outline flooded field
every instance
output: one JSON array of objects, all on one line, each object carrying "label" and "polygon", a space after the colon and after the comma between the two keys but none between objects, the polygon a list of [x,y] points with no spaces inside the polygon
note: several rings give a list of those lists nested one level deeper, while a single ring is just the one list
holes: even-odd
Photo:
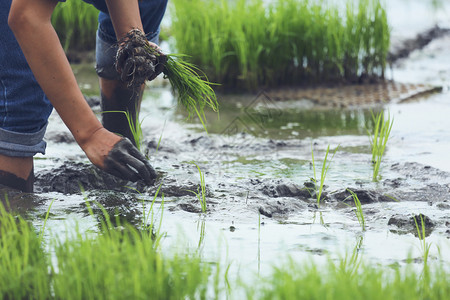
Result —
[{"label": "flooded field", "polygon": [[[274,100],[266,91],[245,95],[219,95],[220,117],[212,113],[207,115],[208,135],[199,123],[187,122],[183,113],[177,109],[169,87],[162,80],[151,83],[143,97],[141,116],[146,148],[152,164],[161,175],[155,187],[144,188],[138,184],[131,187],[141,189],[141,194],[125,187],[127,182],[116,181],[105,175],[94,175],[87,159],[55,112],[51,117],[46,137],[48,145],[46,156],[41,155],[35,160],[36,184],[35,207],[31,214],[32,223],[42,227],[42,217],[53,200],[46,236],[63,236],[77,224],[83,230],[97,231],[98,220],[87,213],[84,204],[85,198],[99,201],[107,210],[135,223],[141,222],[143,200],[148,209],[159,185],[161,189],[156,201],[155,216],[166,234],[162,244],[162,249],[199,249],[206,260],[232,263],[231,275],[246,278],[257,272],[265,273],[288,256],[300,261],[313,260],[320,262],[341,257],[357,248],[365,262],[388,266],[403,265],[410,256],[419,267],[421,254],[413,216],[423,214],[430,220],[427,224],[427,241],[431,243],[430,263],[450,262],[450,157],[450,91],[450,33],[434,40],[422,49],[413,51],[408,58],[396,61],[387,75],[396,82],[427,84],[443,88],[438,92],[428,93],[399,102],[338,108],[315,104],[311,99]],[[450,4],[444,3],[436,10],[423,1],[397,1],[388,2],[394,46],[437,24],[449,29]],[[370,144],[366,129],[373,127],[372,112],[384,111],[393,118],[394,124],[380,170],[381,180],[373,182]],[[325,200],[318,208],[317,201],[306,190],[313,176],[312,151],[319,171],[328,146],[333,150],[338,147],[325,180]],[[98,89],[95,75],[90,67],[74,66],[80,85],[89,94],[94,95]],[[204,173],[207,189],[207,214],[201,213],[200,203],[192,191],[198,192],[200,177],[194,161]],[[360,198],[367,228],[363,232],[347,190],[352,189]],[[99,103],[90,98],[94,111],[100,112]],[[80,192],[79,183],[85,190],[84,196]],[[423,19],[409,17],[416,14]],[[163,206],[161,192],[165,194]]]}]

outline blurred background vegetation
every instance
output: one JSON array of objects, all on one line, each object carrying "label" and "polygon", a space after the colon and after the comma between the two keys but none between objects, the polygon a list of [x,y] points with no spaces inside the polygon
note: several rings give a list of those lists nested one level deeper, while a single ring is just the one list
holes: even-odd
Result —
[{"label": "blurred background vegetation", "polygon": [[[161,36],[171,41],[171,48],[174,52],[188,55],[190,61],[204,71],[209,80],[220,84],[219,89],[225,90],[250,91],[265,87],[295,86],[323,83],[353,83],[374,81],[384,78],[387,54],[389,49],[390,33],[385,10],[380,0],[348,0],[345,5],[338,7],[323,0],[310,1],[286,0],[282,1],[246,0],[170,0],[167,16],[170,26],[163,28]],[[65,51],[82,51],[95,49],[95,35],[98,12],[94,7],[83,2],[73,0],[58,4],[52,19]]]}]

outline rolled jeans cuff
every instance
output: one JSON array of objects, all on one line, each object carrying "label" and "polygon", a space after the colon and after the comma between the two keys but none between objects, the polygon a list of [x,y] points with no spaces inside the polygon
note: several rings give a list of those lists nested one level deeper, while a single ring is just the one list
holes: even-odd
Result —
[{"label": "rolled jeans cuff", "polygon": [[0,128],[0,154],[13,157],[31,157],[39,153],[45,154],[46,143],[43,139],[46,131],[47,123],[42,129],[37,132],[33,133],[20,133],[7,130]]}]

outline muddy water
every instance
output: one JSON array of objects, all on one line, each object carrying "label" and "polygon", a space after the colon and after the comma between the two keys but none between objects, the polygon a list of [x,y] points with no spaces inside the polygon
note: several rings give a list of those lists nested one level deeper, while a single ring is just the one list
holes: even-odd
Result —
[{"label": "muddy water", "polygon": [[[199,123],[185,121],[185,115],[178,110],[169,88],[156,81],[146,91],[141,115],[145,141],[144,147],[151,157],[151,162],[161,174],[161,190],[165,195],[164,209],[158,196],[155,211],[156,220],[162,219],[162,231],[167,234],[163,242],[163,249],[200,249],[205,258],[233,264],[232,272],[244,277],[255,272],[266,272],[271,264],[278,264],[288,255],[300,260],[313,259],[320,262],[330,257],[334,259],[353,251],[357,247],[361,256],[368,262],[390,265],[404,264],[409,254],[413,258],[420,258],[419,240],[414,234],[413,215],[424,214],[430,221],[427,226],[427,241],[432,243],[430,258],[433,262],[450,261],[450,160],[448,153],[450,146],[450,92],[450,60],[448,55],[450,36],[445,36],[434,41],[422,50],[413,52],[409,58],[397,62],[391,71],[394,81],[424,83],[442,86],[443,91],[404,102],[368,108],[334,109],[317,107],[309,100],[274,101],[264,93],[248,95],[220,96],[221,108],[219,120],[215,114],[208,114],[208,136]],[[77,224],[82,231],[97,231],[98,218],[89,216],[85,209],[84,198],[100,202],[112,214],[117,214],[131,222],[139,223],[142,217],[142,200],[148,207],[156,188],[130,185],[142,191],[138,194],[124,187],[130,183],[118,181],[92,168],[57,115],[52,114],[46,138],[48,143],[47,154],[36,159],[37,188],[31,218],[36,226],[42,226],[42,216],[53,200],[47,233],[64,237]],[[394,125],[380,172],[382,178],[375,184],[371,179],[371,157],[366,128],[372,128],[371,111],[384,110],[394,118]],[[304,190],[313,174],[311,151],[313,147],[318,172],[328,144],[332,149],[339,148],[331,163],[325,184],[326,201],[318,208],[315,200]],[[192,161],[196,162],[206,175],[208,212],[202,216],[197,198],[189,190],[198,190],[199,174]],[[367,230],[363,232],[345,192],[348,187],[357,192],[363,204]],[[407,1],[389,1],[396,16],[393,32],[398,36],[409,37],[411,31],[403,30],[408,19],[399,12]],[[98,86],[94,80],[83,82],[84,86],[95,90]],[[418,22],[423,28],[433,22],[434,12],[433,17]],[[84,196],[79,193],[79,181],[86,191]],[[98,103],[92,100],[93,111],[99,111]]]}]

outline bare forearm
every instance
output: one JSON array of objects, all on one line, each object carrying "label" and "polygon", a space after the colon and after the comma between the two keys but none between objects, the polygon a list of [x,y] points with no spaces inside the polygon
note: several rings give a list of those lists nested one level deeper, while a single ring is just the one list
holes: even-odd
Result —
[{"label": "bare forearm", "polygon": [[139,11],[138,0],[106,0],[107,7],[112,20],[113,25],[116,33],[117,39],[120,39],[126,35],[130,30],[135,29],[139,29],[144,32],[142,23],[140,17]]},{"label": "bare forearm", "polygon": [[36,0],[30,1],[14,0],[12,5],[9,23],[36,78],[41,87],[67,126],[71,131],[78,143],[81,145],[97,130],[102,127],[100,123],[86,102],[77,84],[69,63],[61,46],[57,35],[50,21],[51,14],[57,1],[49,0]]}]

